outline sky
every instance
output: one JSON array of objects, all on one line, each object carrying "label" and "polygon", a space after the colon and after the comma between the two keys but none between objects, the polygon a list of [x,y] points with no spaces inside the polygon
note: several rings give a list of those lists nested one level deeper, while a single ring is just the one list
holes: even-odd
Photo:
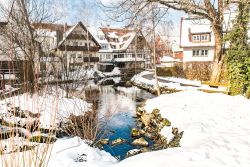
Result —
[{"label": "sky", "polygon": [[[109,20],[102,10],[99,3],[97,2],[101,1],[106,5],[111,5],[112,1],[116,1],[118,0],[45,0],[49,2],[50,2],[51,7],[50,8],[51,11],[56,17],[57,22],[60,23],[74,24],[80,21],[81,21],[88,25],[86,26],[104,27],[108,26],[113,27],[124,27],[124,23],[119,23],[112,21]],[[172,21],[176,33],[180,32],[179,31],[180,20],[181,16],[183,16],[186,14],[183,12],[178,12],[173,10],[169,10],[169,15],[167,18],[168,21]],[[0,3],[8,2],[10,0],[0,0]]]},{"label": "sky", "polygon": [[[65,0],[63,1],[67,1],[67,7],[69,12],[68,13],[67,21],[69,24],[73,24],[79,21],[80,20],[92,26],[101,27],[105,26],[118,27],[123,27],[124,25],[123,23],[119,23],[112,21],[109,20],[105,15],[102,10],[98,2],[101,1],[99,0]],[[178,35],[181,18],[186,13],[172,10],[169,10],[169,15],[166,19],[173,22],[174,32],[177,36]],[[111,5],[113,1],[118,1],[116,0],[101,0],[105,5]]]}]

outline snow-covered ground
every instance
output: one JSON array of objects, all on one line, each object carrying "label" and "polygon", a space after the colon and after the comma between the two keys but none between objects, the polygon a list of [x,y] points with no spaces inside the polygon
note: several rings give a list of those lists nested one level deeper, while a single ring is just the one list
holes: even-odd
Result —
[{"label": "snow-covered ground", "polygon": [[[180,131],[185,131],[182,139],[180,148],[172,148],[164,150],[142,154],[126,159],[115,166],[121,167],[136,166],[160,167],[164,166],[185,167],[209,167],[213,166],[220,167],[248,167],[250,164],[250,129],[249,125],[250,117],[250,101],[241,96],[236,96],[234,97],[222,94],[210,94],[197,91],[184,91],[182,92],[162,95],[146,102],[145,108],[149,113],[155,108],[160,109],[162,116],[168,118],[171,122],[173,127],[178,127]],[[162,134],[169,136],[169,128],[162,129]]]},{"label": "snow-covered ground", "polygon": [[[241,96],[230,96],[222,94],[212,94],[196,91],[185,91],[176,93],[161,95],[161,96],[147,101],[145,108],[149,113],[155,108],[160,109],[162,116],[168,118],[171,122],[173,127],[178,127],[180,131],[184,131],[183,137],[181,140],[181,147],[177,148],[171,148],[164,150],[145,153],[128,158],[120,162],[117,162],[107,154],[101,153],[92,148],[84,149],[80,146],[70,150],[62,151],[53,158],[53,155],[49,164],[57,164],[63,167],[68,165],[73,166],[80,166],[79,163],[74,162],[74,158],[79,154],[84,153],[91,159],[89,163],[85,163],[84,166],[103,166],[128,167],[132,166],[155,167],[169,166],[180,167],[209,167],[213,166],[218,167],[248,167],[250,164],[250,129],[249,125],[250,117],[250,101]],[[59,146],[58,150],[75,145],[76,138],[72,139],[55,142],[55,147]],[[162,134],[169,137],[170,131],[171,128],[167,127],[162,130]],[[91,161],[94,159],[99,161]],[[60,144],[64,142],[66,144]]]},{"label": "snow-covered ground", "polygon": [[[49,163],[49,167],[59,166],[64,167],[68,166],[75,167],[82,166],[93,167],[103,167],[107,166],[124,167],[134,166],[153,167],[171,166],[178,167],[209,167],[213,166],[218,167],[248,167],[250,164],[250,101],[242,96],[230,96],[216,93],[212,94],[196,91],[184,91],[176,93],[165,94],[153,99],[147,100],[145,107],[146,111],[149,112],[156,108],[160,109],[162,116],[168,118],[171,122],[171,126],[179,128],[180,131],[185,131],[181,141],[181,147],[177,148],[171,148],[164,150],[145,153],[128,158],[120,162],[116,161],[110,154],[87,145],[83,141],[78,138],[66,138],[57,140],[53,147]],[[160,132],[170,139],[171,135],[171,128],[167,127]]]},{"label": "snow-covered ground", "polygon": [[36,93],[32,95],[27,93],[22,94],[17,96],[4,99],[0,101],[0,116],[4,118],[6,121],[14,123],[15,122],[27,122],[26,118],[21,118],[12,116],[8,114],[9,107],[8,106],[9,102],[13,106],[18,107],[22,110],[26,110],[30,111],[34,113],[39,113],[40,117],[41,127],[44,128],[53,128],[61,121],[66,121],[70,114],[79,115],[83,114],[85,112],[90,110],[91,104],[87,103],[87,102],[75,97],[69,98],[65,98],[65,92],[60,89],[57,90],[52,90],[53,93],[49,94],[46,90],[41,95]]},{"label": "snow-covered ground", "polygon": [[[90,147],[90,146],[85,143],[84,141],[77,137],[66,139],[61,139],[57,141],[54,145],[51,153],[51,157],[49,162],[48,167],[79,167],[83,166],[90,167],[101,167],[110,166],[117,162],[117,160],[108,153],[104,151],[100,151],[99,149]],[[80,162],[82,158],[83,162]]]}]

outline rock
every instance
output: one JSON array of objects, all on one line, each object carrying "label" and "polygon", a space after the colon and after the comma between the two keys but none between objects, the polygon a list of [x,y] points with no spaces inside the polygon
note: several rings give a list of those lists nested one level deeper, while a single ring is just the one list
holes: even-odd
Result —
[{"label": "rock", "polygon": [[144,148],[140,148],[140,152],[142,153],[149,152],[151,150],[147,147],[142,147]]},{"label": "rock", "polygon": [[79,155],[73,160],[76,162],[86,162],[87,160],[87,155],[85,154],[80,154],[82,155],[77,154]]},{"label": "rock", "polygon": [[168,119],[164,118],[163,117],[162,124],[164,126],[171,126],[171,123]]},{"label": "rock", "polygon": [[142,137],[140,138],[135,140],[131,143],[132,145],[141,146],[148,146],[148,142]]},{"label": "rock", "polygon": [[142,114],[141,118],[141,122],[146,126],[149,126],[151,118],[152,118],[151,114],[147,113],[143,113],[145,114]]},{"label": "rock", "polygon": [[126,154],[126,158],[133,156],[140,153],[141,151],[138,149],[131,149],[133,150],[129,150]]},{"label": "rock", "polygon": [[159,120],[155,119],[151,119],[150,122],[152,126],[155,130],[159,131],[161,129],[160,125],[161,127],[161,122]]},{"label": "rock", "polygon": [[141,135],[144,135],[146,132],[144,130],[140,129],[139,131]]},{"label": "rock", "polygon": [[95,146],[101,150],[105,149],[104,148],[102,144],[98,142],[98,143],[95,144]]},{"label": "rock", "polygon": [[140,135],[141,135],[139,130],[135,128],[132,128],[131,132],[131,136],[134,137],[140,137]]},{"label": "rock", "polygon": [[136,115],[139,117],[145,113],[145,109],[144,111],[143,108],[139,107],[137,107],[136,111]]},{"label": "rock", "polygon": [[122,138],[117,138],[119,139],[116,139],[111,142],[111,146],[115,146],[123,143],[127,141],[126,140]]},{"label": "rock", "polygon": [[101,139],[97,142],[103,145],[107,145],[109,143],[109,139],[107,138],[103,139]]},{"label": "rock", "polygon": [[160,116],[161,114],[160,115],[160,110],[158,109],[154,109],[152,112],[152,114],[156,117]]},{"label": "rock", "polygon": [[183,131],[179,133],[178,128],[172,128],[172,133],[174,136],[171,140],[168,145],[168,147],[180,147],[180,141],[182,137],[184,132]]},{"label": "rock", "polygon": [[44,143],[50,144],[55,142],[57,139],[55,137],[49,136],[45,136],[39,135],[41,136],[32,136],[30,139],[31,142]]}]

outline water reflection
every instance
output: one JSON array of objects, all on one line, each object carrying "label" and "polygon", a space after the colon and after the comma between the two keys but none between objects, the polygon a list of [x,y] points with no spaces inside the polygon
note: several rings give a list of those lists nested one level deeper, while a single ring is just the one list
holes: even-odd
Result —
[{"label": "water reflection", "polygon": [[[95,108],[98,112],[100,120],[106,123],[104,128],[113,133],[108,133],[101,137],[108,137],[111,141],[118,138],[123,138],[127,140],[127,142],[113,147],[109,145],[104,145],[104,150],[111,153],[114,156],[118,156],[122,159],[124,159],[127,152],[137,147],[130,145],[133,139],[130,135],[130,132],[133,127],[136,127],[136,122],[134,116],[135,116],[136,106],[146,99],[153,98],[153,95],[145,91],[132,86],[128,88],[124,87],[115,87],[112,85],[98,85],[100,86],[93,87],[85,92],[85,96],[88,102],[94,102]],[[149,141],[151,144],[153,143]]]}]

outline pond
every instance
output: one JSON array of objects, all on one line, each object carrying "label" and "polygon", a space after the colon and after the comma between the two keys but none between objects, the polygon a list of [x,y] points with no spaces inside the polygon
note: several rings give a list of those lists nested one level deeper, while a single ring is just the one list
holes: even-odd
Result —
[{"label": "pond", "polygon": [[[155,97],[155,96],[145,91],[132,86],[133,87],[115,87],[112,85],[107,85],[98,87],[99,91],[98,107],[97,108],[99,115],[99,119],[104,119],[106,124],[105,129],[112,133],[105,134],[100,138],[109,138],[110,141],[109,144],[103,146],[103,149],[108,152],[112,155],[119,158],[121,160],[125,158],[126,154],[129,150],[132,150],[141,147],[131,145],[131,142],[135,139],[131,137],[131,129],[137,127],[136,118],[135,120],[136,112],[136,107],[141,104],[144,100],[149,99]],[[115,146],[111,146],[111,142],[118,138],[122,138],[126,140],[126,142]],[[153,144],[149,139],[145,138],[149,143],[149,146]]]}]

